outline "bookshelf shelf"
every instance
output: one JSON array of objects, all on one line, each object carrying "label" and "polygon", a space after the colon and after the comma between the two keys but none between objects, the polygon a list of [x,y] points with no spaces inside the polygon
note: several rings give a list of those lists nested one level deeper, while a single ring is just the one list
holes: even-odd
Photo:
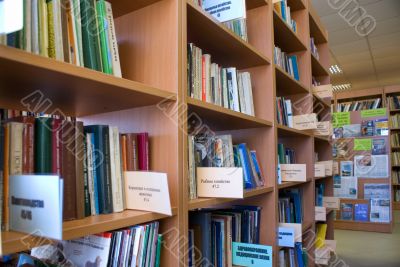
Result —
[{"label": "bookshelf shelf", "polygon": [[314,37],[315,44],[317,45],[323,43],[327,43],[328,41],[327,33],[326,32],[321,25],[321,22],[316,11],[315,10],[312,6],[313,5],[309,5],[310,29],[310,33],[312,37]]},{"label": "bookshelf shelf", "polygon": [[246,0],[246,6],[247,10],[249,10],[263,6],[268,4],[268,0]]},{"label": "bookshelf shelf", "polygon": [[322,136],[314,135],[314,138],[320,140],[321,141],[330,142],[330,138],[325,136]]},{"label": "bookshelf shelf", "polygon": [[296,80],[286,72],[280,67],[278,65],[274,65],[275,67],[276,80],[277,90],[277,96],[284,95],[305,94],[309,93],[310,90],[300,82]]},{"label": "bookshelf shelf", "polygon": [[4,70],[0,74],[1,85],[0,96],[0,106],[16,109],[26,110],[21,101],[23,98],[36,93],[43,96],[43,102],[47,97],[52,103],[52,109],[59,109],[66,114],[78,117],[97,113],[114,111],[137,107],[154,105],[165,99],[176,100],[176,94],[148,86],[144,84],[125,79],[119,78],[96,71],[36,55],[12,48],[0,46],[0,68]]},{"label": "bookshelf shelf", "polygon": [[325,176],[323,177],[315,177],[314,180],[321,180],[326,179],[331,177],[333,176]]},{"label": "bookshelf shelf", "polygon": [[231,130],[236,129],[257,128],[269,126],[272,126],[272,122],[255,117],[251,116],[209,103],[196,99],[188,97],[187,102],[189,106],[189,120],[191,114],[195,114],[205,121],[204,122],[214,130]]},{"label": "bookshelf shelf", "polygon": [[[68,221],[63,223],[63,240],[68,240],[78,238],[87,235],[99,233],[121,228],[128,227],[133,225],[145,223],[170,217],[169,216],[150,212],[126,210],[122,212],[104,215],[92,216],[80,220]],[[13,253],[29,249],[28,245],[36,244],[37,245],[42,243],[46,239],[35,237],[36,241],[32,242],[32,238],[27,234],[10,231],[11,232],[2,232],[2,239],[3,245],[2,249],[3,254]],[[171,209],[174,217],[177,213],[177,208]],[[52,240],[47,240],[48,244]],[[26,241],[31,240],[30,243]]]},{"label": "bookshelf shelf", "polygon": [[395,113],[399,113],[400,111],[400,109],[392,109],[394,110],[390,110],[391,115],[392,114]]},{"label": "bookshelf shelf", "polygon": [[290,6],[292,12],[293,11],[298,11],[306,8],[306,6],[304,2],[304,0],[288,0],[287,3],[288,1],[288,6]]},{"label": "bookshelf shelf", "polygon": [[391,131],[399,131],[400,129],[400,128],[390,128]]},{"label": "bookshelf shelf", "polygon": [[[188,205],[188,209],[191,210],[199,209],[218,205],[235,201],[242,200],[240,199],[218,198],[197,198],[199,199],[190,200]],[[249,190],[246,190],[244,194],[244,199],[247,199],[252,197],[259,196],[264,194],[269,193],[274,191],[274,189],[271,185],[271,187],[266,187]]]},{"label": "bookshelf shelf", "polygon": [[309,180],[305,182],[282,182],[282,184],[278,184],[278,189],[283,189],[293,187],[295,187],[306,184],[307,183],[311,181]]},{"label": "bookshelf shelf", "polygon": [[226,66],[234,66],[240,69],[242,69],[270,64],[271,60],[250,44],[243,40],[217,21],[199,7],[187,0],[187,14],[188,42],[192,42],[203,50],[203,53],[207,53],[211,54],[213,61]]},{"label": "bookshelf shelf", "polygon": [[282,125],[280,125],[276,123],[278,130],[278,136],[281,137],[295,137],[302,136],[310,137],[313,135],[309,133],[301,130],[299,130]]},{"label": "bookshelf shelf", "polygon": [[327,102],[326,101],[315,94],[313,92],[313,97],[319,102],[317,103],[321,103],[325,108],[330,108],[331,106],[331,104]]},{"label": "bookshelf shelf", "polygon": [[[391,231],[391,223],[382,223],[366,222],[356,221],[358,222],[352,221],[340,220],[336,220],[334,221],[335,229],[341,229],[345,230],[350,229],[360,231],[380,232],[385,233],[390,233]],[[357,227],[354,227],[354,223],[357,223]]]},{"label": "bookshelf shelf", "polygon": [[112,5],[113,10],[113,14],[115,18],[129,13],[140,9],[153,4],[162,0],[141,0],[129,1],[127,2],[123,0],[109,0]]},{"label": "bookshelf shelf", "polygon": [[390,148],[393,150],[399,150],[400,148],[400,146],[395,146]]},{"label": "bookshelf shelf", "polygon": [[289,53],[307,50],[306,46],[299,37],[279,15],[274,9],[273,13],[274,23],[274,32],[275,42],[276,46],[280,47],[284,52]]},{"label": "bookshelf shelf", "polygon": [[314,76],[328,76],[329,74],[329,72],[325,69],[317,58],[311,53],[312,68],[312,72]]}]

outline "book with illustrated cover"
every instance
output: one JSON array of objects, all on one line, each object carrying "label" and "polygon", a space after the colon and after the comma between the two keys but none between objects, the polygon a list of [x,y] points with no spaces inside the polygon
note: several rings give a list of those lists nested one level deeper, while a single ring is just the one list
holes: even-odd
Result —
[{"label": "book with illustrated cover", "polygon": [[341,203],[341,219],[344,220],[353,220],[353,204],[347,203]]},{"label": "book with illustrated cover", "polygon": [[386,154],[386,140],[385,138],[382,138],[378,139],[373,139],[372,142],[372,155],[381,155]]},{"label": "book with illustrated cover", "polygon": [[349,125],[344,125],[343,128],[343,137],[346,138],[353,137],[357,137],[361,136],[361,124],[351,124]]},{"label": "book with illustrated cover", "polygon": [[360,203],[356,203],[354,206],[354,220],[357,221],[365,221],[363,222],[369,221],[369,212],[368,214],[369,209],[369,205],[367,204]]},{"label": "book with illustrated cover", "polygon": [[379,119],[375,120],[375,135],[380,136],[388,136],[389,132],[388,120],[386,119]]},{"label": "book with illustrated cover", "polygon": [[374,136],[375,130],[375,124],[373,120],[368,120],[366,121],[362,121],[361,128],[361,135],[364,136]]}]

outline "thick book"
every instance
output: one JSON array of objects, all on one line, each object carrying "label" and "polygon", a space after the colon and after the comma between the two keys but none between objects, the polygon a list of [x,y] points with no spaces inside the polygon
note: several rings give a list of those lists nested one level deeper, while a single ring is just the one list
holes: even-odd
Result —
[{"label": "thick book", "polygon": [[[194,244],[198,249],[200,249],[204,259],[206,260],[197,259],[196,266],[206,267],[208,263],[212,263],[213,261],[212,255],[211,232],[211,213],[207,212],[199,211],[197,212],[190,212],[189,221],[189,227],[195,231],[195,235]],[[201,263],[201,265],[197,265]]]},{"label": "thick book", "polygon": [[123,184],[121,166],[120,147],[119,136],[119,132],[117,127],[109,127],[109,132],[110,154],[110,162],[111,178],[113,194],[112,193],[113,208],[114,212],[122,212],[124,208]]},{"label": "thick book", "polygon": [[150,170],[149,153],[149,138],[148,133],[138,133],[137,135],[138,155],[138,164],[139,170],[146,170],[146,171]]},{"label": "thick book", "polygon": [[126,137],[126,170],[129,171],[135,171],[139,170],[139,164],[138,147],[137,134],[131,133],[121,135]]},{"label": "thick book", "polygon": [[109,130],[108,126],[104,125],[93,125],[91,126],[85,126],[84,129],[86,133],[92,133],[94,137],[94,151],[95,153],[93,161],[95,167],[96,175],[95,179],[97,184],[99,207],[99,212],[102,214],[113,213],[112,200],[112,193],[110,171],[109,148]]},{"label": "thick book", "polygon": [[60,119],[54,119],[53,117],[52,122],[52,130],[51,128],[52,134],[51,138],[52,156],[52,173],[57,175],[63,178],[61,175],[62,163],[62,145],[64,140],[62,140],[62,120]]},{"label": "thick book", "polygon": [[247,189],[251,189],[256,187],[255,180],[253,176],[253,173],[251,169],[251,163],[246,144],[243,143],[238,145],[238,151],[240,155],[241,163],[242,169],[243,167],[244,188]]},{"label": "thick book", "polygon": [[84,160],[85,156],[84,155],[85,151],[84,142],[84,129],[83,122],[77,121],[75,124],[75,139],[74,137],[75,145],[74,151],[75,159],[75,166],[76,200],[76,215],[77,219],[81,219],[85,217],[85,199],[86,201],[85,195],[84,164]]},{"label": "thick book", "polygon": [[40,174],[52,174],[52,145],[51,147],[52,141],[52,135],[51,131],[52,127],[52,118],[41,117],[36,119],[35,124],[35,162],[35,173]]},{"label": "thick book", "polygon": [[105,1],[106,13],[106,18],[108,22],[108,32],[109,44],[111,52],[112,71],[113,71],[114,76],[118,77],[122,77],[119,54],[118,46],[115,29],[113,13],[111,4],[109,2]]},{"label": "thick book", "polygon": [[103,0],[97,0],[96,4],[96,8],[98,24],[98,28],[100,43],[100,51],[102,62],[102,69],[104,73],[111,74],[113,73],[111,58],[111,52],[109,44],[109,35],[108,37],[109,26],[108,21],[106,15],[106,8],[105,1]]}]

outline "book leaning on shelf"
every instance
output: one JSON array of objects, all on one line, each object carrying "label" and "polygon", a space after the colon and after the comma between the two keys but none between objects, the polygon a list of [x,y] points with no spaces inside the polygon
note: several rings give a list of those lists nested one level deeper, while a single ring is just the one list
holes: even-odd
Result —
[{"label": "book leaning on shelf", "polygon": [[103,0],[24,0],[24,21],[22,30],[12,33],[0,39],[1,44],[21,49],[36,54],[95,70],[114,75],[118,77],[122,77],[114,22],[111,4]]},{"label": "book leaning on shelf", "polygon": [[189,214],[189,251],[188,255],[189,261],[188,267],[193,267],[198,266],[202,267],[211,266],[232,266],[232,242],[237,242],[251,244],[259,244],[260,240],[260,229],[261,207],[255,206],[233,206],[235,207],[224,209],[213,209],[197,211],[191,211]]},{"label": "book leaning on shelf", "polygon": [[294,248],[281,248],[279,251],[279,266],[282,267],[307,267],[308,265],[308,254],[305,248],[303,248],[302,243],[298,242],[296,242]]},{"label": "book leaning on shelf", "polygon": [[280,192],[278,203],[279,218],[279,222],[284,223],[303,223],[302,198],[302,192],[297,188],[295,189],[290,189]]},{"label": "book leaning on shelf", "polygon": [[283,97],[277,97],[276,100],[277,119],[277,123],[286,126],[293,128],[293,121],[292,106],[291,101],[290,99],[286,99]]},{"label": "book leaning on shelf", "polygon": [[274,63],[284,70],[286,72],[292,77],[296,80],[298,81],[300,80],[298,64],[298,60],[296,55],[288,55],[287,53],[283,52],[282,52],[280,48],[275,46],[274,49]]},{"label": "book leaning on shelf", "polygon": [[24,254],[20,254],[16,266],[24,266],[21,264],[30,264],[34,266],[109,266],[113,267],[122,266],[147,266],[156,267],[160,266],[163,235],[159,233],[159,222],[155,221],[147,224],[139,225],[114,231],[91,235],[72,240],[60,241],[53,244],[32,248],[30,255]]},{"label": "book leaning on shelf", "polygon": [[[223,25],[242,39],[247,42],[248,40],[247,31],[247,27],[246,18],[240,18],[238,19],[231,20],[224,22],[222,22]],[[211,5],[215,5],[215,0],[192,0],[193,3],[208,12],[208,8],[207,7]]]},{"label": "book leaning on shelf", "polygon": [[281,0],[274,3],[274,9],[277,13],[286,23],[292,30],[293,32],[297,33],[297,24],[295,20],[291,18],[291,13],[290,6],[288,6],[287,1],[288,0]]},{"label": "book leaning on shelf", "polygon": [[123,177],[123,171],[149,170],[149,140],[148,133],[128,133],[120,134],[117,127],[105,125],[92,125],[84,126],[83,123],[70,118],[62,118],[55,116],[20,116],[27,113],[2,111],[3,118],[7,115],[6,119],[1,121],[0,134],[1,139],[0,146],[1,169],[3,174],[2,222],[5,230],[8,230],[9,210],[9,180],[11,175],[38,174],[56,174],[64,179],[64,199],[63,216],[64,220],[80,219],[86,216],[116,212],[124,210]]},{"label": "book leaning on shelf", "polygon": [[211,137],[203,134],[188,135],[189,163],[189,195],[190,199],[197,199],[197,186],[196,167],[239,167],[243,168],[243,187],[246,189],[251,189],[264,186],[264,179],[257,156],[256,151],[252,150],[249,150],[248,146],[244,143],[232,145],[232,135],[219,135]]},{"label": "book leaning on shelf", "polygon": [[193,98],[224,107],[235,111],[244,113],[253,116],[255,115],[251,80],[251,76],[249,72],[238,72],[235,67],[224,68],[215,63],[211,63],[211,55],[207,54],[202,54],[202,50],[191,43],[188,46],[188,71],[188,95]]}]

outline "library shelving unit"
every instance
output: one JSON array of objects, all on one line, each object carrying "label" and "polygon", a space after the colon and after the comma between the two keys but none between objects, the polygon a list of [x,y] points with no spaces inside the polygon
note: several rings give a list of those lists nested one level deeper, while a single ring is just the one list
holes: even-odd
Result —
[{"label": "library shelving unit", "polygon": [[[311,88],[313,74],[322,85],[330,82],[327,70],[329,63],[328,37],[309,0],[289,0],[288,4],[298,25],[298,34],[294,33],[274,10],[272,0],[246,0],[247,11],[248,43],[242,40],[189,0],[148,0],[132,1],[110,0],[113,7],[123,78],[118,78],[91,70],[24,52],[13,48],[0,46],[0,65],[3,70],[0,75],[0,108],[25,110],[20,99],[38,90],[51,101],[53,110],[60,110],[66,115],[78,117],[86,123],[99,123],[117,126],[121,132],[150,132],[150,163],[152,170],[167,173],[174,215],[170,217],[150,212],[133,211],[89,217],[81,220],[70,221],[63,223],[63,239],[70,239],[156,220],[160,221],[160,232],[165,234],[161,262],[161,266],[186,266],[188,261],[188,244],[189,210],[239,204],[257,205],[262,207],[260,229],[260,243],[273,246],[273,266],[278,266],[277,230],[278,226],[278,197],[281,190],[294,187],[301,188],[303,192],[303,232],[310,233],[304,238],[310,260],[308,266],[313,266],[314,248],[312,234],[315,230],[315,182],[326,182],[327,194],[331,194],[332,179],[328,177],[318,180],[314,178],[314,152],[318,152],[320,160],[328,160],[329,139],[315,136],[311,133],[277,125],[276,119],[275,96],[284,96],[292,100],[294,115],[318,113],[323,120],[329,120],[330,105],[313,94]],[[246,191],[243,199],[200,198],[189,201],[188,190],[188,156],[187,129],[195,125],[205,125],[218,134],[231,133],[234,143],[243,142],[256,149],[266,182],[264,187]],[[250,116],[188,97],[187,89],[187,45],[190,41],[207,53],[218,63],[227,67],[233,66],[251,73],[253,89],[255,116]],[[277,184],[277,143],[283,143],[297,151],[298,161],[307,165],[307,182]],[[24,251],[44,242],[29,235],[12,232],[2,232],[2,254]],[[298,55],[300,81],[295,80],[273,62],[274,43],[285,51]],[[310,53],[310,37],[314,37],[320,53],[319,61]],[[329,239],[333,239],[333,231],[329,230]]]}]

